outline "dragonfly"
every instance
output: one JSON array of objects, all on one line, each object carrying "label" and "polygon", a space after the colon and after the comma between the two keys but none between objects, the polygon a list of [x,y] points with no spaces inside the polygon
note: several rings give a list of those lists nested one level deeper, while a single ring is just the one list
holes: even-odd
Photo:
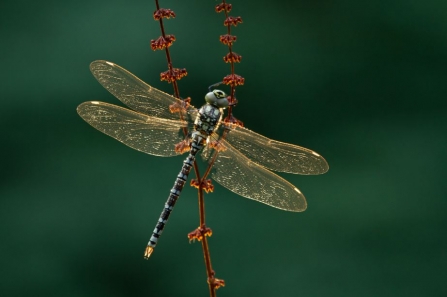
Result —
[{"label": "dragonfly", "polygon": [[[100,84],[130,109],[103,102],[95,101],[84,102],[77,107],[78,114],[91,126],[132,148],[151,155],[166,157],[176,156],[182,153],[189,153],[185,159],[145,250],[144,257],[149,258],[155,247],[186,182],[198,152],[212,165],[211,178],[224,187],[239,195],[282,210],[300,212],[307,208],[307,202],[301,191],[289,182],[271,171],[305,175],[314,175],[326,173],[330,167],[322,156],[312,150],[295,145],[270,139],[241,126],[227,124],[222,119],[225,108],[230,105],[227,95],[221,90],[209,88],[209,92],[205,96],[205,103],[199,110],[182,100],[170,95],[147,84],[125,69],[111,62],[99,60],[90,63],[90,70]],[[183,149],[179,149],[179,144],[184,144]]]}]

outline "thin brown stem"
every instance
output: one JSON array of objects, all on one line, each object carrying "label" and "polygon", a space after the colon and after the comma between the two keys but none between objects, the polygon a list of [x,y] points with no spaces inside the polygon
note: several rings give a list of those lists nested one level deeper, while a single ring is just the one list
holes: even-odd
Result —
[{"label": "thin brown stem", "polygon": [[214,271],[212,270],[211,261],[208,244],[207,239],[205,236],[202,241],[202,247],[204,255],[205,263],[207,271],[209,289],[211,297],[215,297],[216,295],[216,286],[215,286],[213,281],[214,277]]},{"label": "thin brown stem", "polygon": [[[208,285],[209,283],[210,296],[215,297],[216,295],[215,291],[217,287],[211,263],[209,248],[206,236],[211,235],[211,230],[206,227],[205,220],[204,193],[203,189],[204,181],[200,175],[197,163],[195,160],[193,164],[196,179],[198,182],[198,201],[199,209],[200,225],[196,232],[191,232],[195,235],[189,238],[197,238],[202,241],[202,247],[206,266]],[[172,65],[172,60],[169,49],[170,43],[173,39],[172,35],[168,36],[166,35],[163,22],[163,15],[165,14],[174,16],[173,11],[160,9],[158,0],[155,0],[157,12],[160,16],[159,21],[162,36],[158,45],[156,42],[152,49],[163,49],[164,47],[168,66],[168,71],[166,75],[168,82],[172,82],[174,90],[175,97],[180,99],[180,96],[177,81],[178,77],[175,76],[175,70]],[[185,138],[188,134],[188,130],[184,126],[183,131]],[[179,116],[182,121],[183,119],[183,115],[180,108]]]},{"label": "thin brown stem", "polygon": [[[202,177],[203,182],[208,176],[213,166],[215,161],[217,158],[218,154],[218,150],[215,150],[213,155],[205,172],[203,176]],[[225,139],[228,132],[229,131],[225,129],[220,139],[223,140]]]},{"label": "thin brown stem", "polygon": [[[165,49],[166,56],[167,60],[168,66],[169,71],[173,71],[172,61],[168,46],[166,46]],[[177,81],[175,80],[171,83],[173,84],[174,92],[176,98],[180,99],[179,89],[178,88]],[[163,38],[166,38],[166,35],[163,22],[163,18],[160,18],[159,20],[161,32]],[[157,10],[159,10],[160,9],[158,0],[155,0]]]},{"label": "thin brown stem", "polygon": [[[154,14],[154,18],[159,21],[161,33],[161,37],[155,41],[153,39],[151,42],[151,46],[153,50],[159,49],[165,49],[166,59],[167,59],[168,69],[167,73],[161,73],[162,80],[166,80],[172,83],[174,91],[174,96],[180,100],[180,95],[177,80],[186,75],[186,70],[175,69],[173,66],[172,59],[170,53],[169,48],[175,40],[175,37],[172,35],[167,35],[165,32],[163,18],[175,17],[175,13],[169,9],[161,9],[158,0],[155,0],[157,10]],[[188,131],[186,127],[182,128],[185,137],[188,133]],[[180,119],[183,120],[182,112],[180,112]]]},{"label": "thin brown stem", "polygon": [[[205,226],[205,216],[204,197],[203,188],[201,185],[199,188],[198,197],[199,215],[200,225],[201,227]],[[203,178],[198,177],[202,184]]]},{"label": "thin brown stem", "polygon": [[[235,89],[234,85],[231,85],[230,88],[230,95],[231,101],[234,101],[235,97]],[[227,116],[227,117],[229,120],[232,116],[233,107],[231,106],[229,106]],[[234,62],[230,62],[230,72],[233,76],[234,74]],[[228,25],[227,28],[227,34],[230,35],[231,35],[231,25]],[[230,55],[233,53],[232,50],[232,44],[231,42],[228,46]],[[229,16],[228,10],[226,9],[224,10],[225,18],[228,18]],[[226,2],[225,0],[224,0],[222,2],[225,6]]]},{"label": "thin brown stem", "polygon": [[[216,289],[224,285],[224,281],[215,278],[215,273],[213,269],[212,269],[210,253],[208,244],[206,236],[203,236],[202,243],[202,247],[206,268],[207,274],[210,293],[211,297],[216,297]],[[199,204],[200,224],[199,228],[206,229],[205,218],[205,212],[203,191],[201,189],[199,192]],[[210,171],[213,166],[218,154],[218,150],[215,150],[212,158],[204,174],[201,179],[200,186],[204,183],[206,178],[210,172]],[[225,130],[222,136],[222,139],[225,139],[228,130]]]},{"label": "thin brown stem", "polygon": [[[219,152],[217,148],[202,178],[195,160],[193,165],[196,179],[191,181],[191,185],[198,187],[198,195],[199,217],[200,225],[196,230],[188,234],[190,240],[198,239],[202,244],[207,276],[207,281],[209,285],[210,296],[215,297],[217,288],[225,285],[224,281],[219,279],[215,278],[215,273],[212,267],[210,254],[207,236],[211,236],[211,229],[206,226],[205,214],[204,191],[208,192],[213,190],[213,186],[207,178]],[[173,10],[160,8],[158,0],[155,0],[157,10],[154,13],[154,18],[159,21],[161,32],[161,36],[156,40],[151,40],[151,46],[153,50],[159,50],[164,49],[168,66],[168,70],[161,74],[161,79],[172,83],[175,97],[180,99],[180,95],[177,81],[187,74],[185,69],[178,69],[173,67],[172,59],[170,53],[169,48],[175,40],[174,35],[166,35],[164,25],[163,18],[175,17]],[[236,40],[236,36],[231,36],[231,25],[235,26],[242,21],[240,17],[235,18],[227,16],[232,4],[228,4],[224,1],[216,7],[216,12],[225,11],[225,24],[227,27],[227,35],[221,36],[221,42],[228,45],[229,53],[223,60],[230,63],[231,74],[227,76],[223,79],[224,83],[231,86],[230,98],[229,99],[231,103],[235,103],[235,87],[244,83],[244,79],[234,73],[234,62],[240,62],[241,56],[232,51],[232,43]],[[174,104],[173,110],[179,110],[179,116],[182,121],[184,118],[181,107],[186,107],[189,101],[184,99],[183,102]],[[227,122],[242,125],[240,121],[236,120],[232,115],[233,106],[229,106],[228,111]],[[183,149],[188,142],[186,140],[175,148]],[[186,138],[188,135],[188,130],[185,126],[183,132]],[[225,139],[228,131],[225,130],[221,139]]]},{"label": "thin brown stem", "polygon": [[235,63],[239,63],[243,57],[233,51],[232,45],[236,40],[236,36],[231,35],[231,26],[237,26],[237,24],[242,23],[241,17],[233,17],[228,15],[232,8],[232,5],[223,0],[220,4],[216,5],[216,12],[224,12],[225,18],[224,24],[227,28],[227,33],[220,36],[220,42],[228,46],[228,54],[224,58],[225,63],[230,63],[230,74],[223,78],[223,83],[229,85],[230,85],[230,93],[229,100],[231,104],[228,108],[227,116],[224,120],[224,122],[241,126],[243,126],[243,123],[239,121],[233,116],[233,112],[234,106],[237,102],[235,95],[235,88],[236,86],[244,84],[244,78],[239,75],[235,74]]}]

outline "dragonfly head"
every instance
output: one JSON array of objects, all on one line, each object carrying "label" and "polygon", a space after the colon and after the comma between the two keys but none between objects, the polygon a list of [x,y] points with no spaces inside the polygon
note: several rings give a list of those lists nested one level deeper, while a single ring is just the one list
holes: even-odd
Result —
[{"label": "dragonfly head", "polygon": [[205,100],[206,102],[219,108],[225,108],[229,106],[229,104],[226,93],[220,90],[215,89],[215,90],[208,92],[205,96]]}]

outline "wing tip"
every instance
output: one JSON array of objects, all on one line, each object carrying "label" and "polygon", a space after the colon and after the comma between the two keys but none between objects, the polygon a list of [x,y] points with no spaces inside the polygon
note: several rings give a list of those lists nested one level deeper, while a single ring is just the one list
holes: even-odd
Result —
[{"label": "wing tip", "polygon": [[292,211],[297,212],[302,212],[306,210],[307,208],[307,202],[303,194],[298,188],[294,187],[293,190],[298,193],[299,197],[303,199],[298,199],[301,200],[302,200],[300,204],[297,208],[292,210]]},{"label": "wing tip", "polygon": [[322,157],[321,158],[323,162],[323,170],[321,174],[323,174],[329,171],[329,165],[326,160]]},{"label": "wing tip", "polygon": [[114,67],[117,65],[112,62],[111,62],[104,60],[96,60],[90,63],[90,67],[89,67],[92,72],[97,66],[97,65],[101,65],[108,64],[106,65]]},{"label": "wing tip", "polygon": [[100,105],[103,103],[99,101],[87,101],[82,103],[77,106],[76,110],[79,115],[81,115],[82,111],[83,111],[84,107],[94,105]]}]

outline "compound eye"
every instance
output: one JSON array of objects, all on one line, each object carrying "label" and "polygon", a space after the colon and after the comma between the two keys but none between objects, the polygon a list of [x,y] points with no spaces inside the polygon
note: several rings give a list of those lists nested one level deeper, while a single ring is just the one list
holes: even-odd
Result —
[{"label": "compound eye", "polygon": [[229,106],[229,103],[227,98],[225,97],[221,99],[218,99],[216,105],[220,108],[225,108]]},{"label": "compound eye", "polygon": [[220,99],[221,98],[227,97],[226,96],[226,95],[223,91],[217,90],[215,90],[214,93],[216,97]]}]

